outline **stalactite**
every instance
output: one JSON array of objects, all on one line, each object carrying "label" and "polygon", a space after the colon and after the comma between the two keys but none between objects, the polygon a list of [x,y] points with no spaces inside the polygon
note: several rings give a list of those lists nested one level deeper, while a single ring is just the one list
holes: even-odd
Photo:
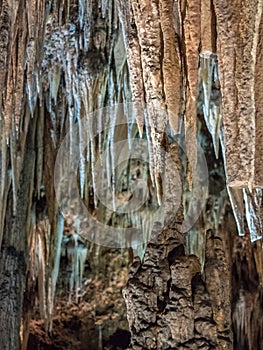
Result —
[{"label": "stalactite", "polygon": [[[59,135],[59,130],[63,130],[64,125],[69,125],[69,138],[70,142],[69,151],[70,157],[74,155],[73,144],[74,146],[73,133],[76,121],[78,123],[79,151],[80,156],[79,171],[79,182],[81,199],[87,200],[91,190],[95,208],[98,204],[97,193],[97,181],[95,170],[98,159],[96,139],[97,136],[93,118],[99,117],[99,139],[100,154],[105,144],[105,140],[108,140],[108,161],[110,165],[108,173],[109,184],[113,191],[111,196],[113,201],[115,200],[114,186],[115,180],[115,145],[115,116],[117,112],[113,111],[113,115],[105,117],[102,113],[93,115],[95,109],[102,108],[107,100],[108,104],[113,105],[121,100],[124,93],[128,96],[130,92],[119,90],[125,80],[126,90],[129,89],[125,60],[124,47],[120,40],[118,45],[121,50],[117,53],[114,45],[106,46],[106,31],[112,31],[111,26],[106,27],[103,20],[99,19],[96,25],[96,32],[91,42],[89,41],[90,33],[87,33],[87,29],[90,25],[91,11],[95,10],[91,5],[84,1],[79,3],[79,12],[80,34],[76,30],[76,25],[68,22],[64,23],[53,12],[48,18],[44,49],[42,68],[42,78],[40,85],[45,101],[45,107],[49,113],[52,126],[51,134],[54,150],[60,142]],[[77,270],[81,269],[81,256],[76,254],[71,258],[75,261],[71,279],[71,291],[76,288],[76,294],[80,284]],[[110,24],[111,8],[103,8],[106,12],[102,13],[102,17],[107,17]],[[91,62],[88,56],[95,52],[98,56],[98,62]],[[111,71],[108,65],[113,58],[115,62],[116,72]],[[87,150],[84,156],[84,151],[86,136],[88,140]],[[56,278],[55,266],[57,266],[57,258],[56,256],[53,274]],[[51,304],[55,293],[54,285],[52,289]],[[107,64],[104,49],[108,51],[108,62]],[[61,103],[62,103],[64,111],[60,113]],[[96,101],[93,98],[100,92]],[[105,130],[100,130],[106,126],[110,128]],[[41,157],[38,163],[41,169]],[[42,177],[39,175],[39,185]],[[81,253],[80,247],[76,252]],[[59,13],[63,13],[60,6]],[[118,23],[114,23],[115,29]],[[87,159],[89,166],[85,164]],[[91,176],[92,182],[88,182]],[[119,34],[114,34],[117,38]],[[113,43],[119,42],[113,40]],[[102,64],[100,67],[100,59]]]},{"label": "stalactite", "polygon": [[116,158],[115,151],[115,142],[114,138],[115,132],[115,126],[117,113],[118,112],[113,110],[113,115],[111,116],[110,129],[108,134],[109,136],[108,146],[110,150],[109,154],[110,156],[110,170],[112,197],[112,201],[113,211],[117,210],[116,209],[115,200],[116,191],[115,193],[116,181],[115,156]]},{"label": "stalactite", "polygon": [[[159,116],[164,106],[164,98],[160,73],[162,68],[160,64],[160,51],[159,51],[161,36],[160,28],[158,24],[159,18],[159,11],[157,2],[154,1],[148,4],[135,1],[132,5],[136,27],[139,28],[138,33],[138,38],[141,49],[141,65],[143,73],[143,82],[146,93],[145,98],[147,105],[147,113],[148,117],[153,151],[154,169],[154,178],[160,204],[162,200],[162,187],[160,179],[164,166],[164,162],[162,146],[164,135],[167,125],[168,120],[166,112],[165,114],[164,112],[162,118]],[[149,42],[151,47],[149,50]]]},{"label": "stalactite", "polygon": [[262,238],[263,228],[262,216],[261,212],[262,204],[262,190],[260,189],[255,189],[251,194],[248,189],[243,189],[243,196],[245,204],[246,218],[247,223],[250,234],[251,241],[253,242],[257,240]]},{"label": "stalactite", "polygon": [[85,162],[84,151],[83,138],[83,134],[81,116],[81,100],[79,99],[77,99],[75,103],[76,103],[76,107],[75,107],[79,129],[78,128],[79,134],[79,148],[80,158],[79,167],[80,187],[80,195],[83,200],[84,196],[85,176]]},{"label": "stalactite", "polygon": [[72,235],[64,237],[63,242],[66,248],[66,252],[70,267],[71,271],[69,279],[69,301],[71,301],[72,296],[75,291],[75,302],[78,303],[81,292],[82,284],[82,280],[84,271],[84,267],[87,256],[87,248],[84,243],[83,239],[77,234],[73,233]]},{"label": "stalactite", "polygon": [[[221,105],[220,82],[216,55],[209,52],[204,52],[200,55],[199,76],[199,104],[201,100],[202,102],[203,113],[207,127],[212,137],[215,153],[218,158],[220,142],[227,174],[228,164],[225,146],[226,138],[223,131]],[[229,179],[227,176],[227,189],[233,212],[236,222],[238,234],[241,236],[245,236],[245,218],[249,230],[250,236],[252,242],[261,238],[262,232],[262,223],[260,209],[262,199],[261,190],[259,189],[253,189],[252,192],[245,186],[245,187],[236,188],[232,183],[229,183]]]},{"label": "stalactite", "polygon": [[239,236],[244,236],[245,234],[244,222],[245,220],[245,209],[243,197],[243,193],[242,189],[230,188],[232,187],[227,186],[228,193],[232,208],[234,216],[236,221],[237,229]]},{"label": "stalactite", "polygon": [[261,295],[252,295],[247,294],[245,290],[241,289],[239,292],[238,298],[233,314],[233,323],[237,333],[237,345],[239,348],[246,347],[249,349],[253,349],[255,346],[255,341],[256,337],[262,337],[262,329],[261,325],[262,319],[261,313],[262,309],[261,302]]},{"label": "stalactite", "polygon": [[217,60],[217,56],[209,51],[205,51],[200,55],[199,70],[199,83],[202,87],[203,99],[203,112],[207,127],[212,137],[215,152],[217,159],[219,154],[219,146],[220,134],[222,131],[222,123],[221,100],[220,87],[218,67]]},{"label": "stalactite", "polygon": [[98,350],[102,350],[103,349],[102,338],[102,326],[100,323],[98,326],[99,335],[98,344]]},{"label": "stalactite", "polygon": [[160,2],[159,10],[160,12],[160,21],[162,29],[163,41],[163,50],[162,69],[164,89],[166,106],[167,106],[170,124],[174,132],[177,133],[178,129],[178,117],[180,114],[181,86],[181,59],[179,50],[178,33],[175,33],[175,28],[170,24],[174,22],[173,1],[170,0],[166,2]]},{"label": "stalactite", "polygon": [[[201,108],[208,129],[212,137],[216,158],[220,157],[220,141],[226,168],[229,196],[237,224],[239,235],[245,235],[244,219],[246,219],[252,242],[262,237],[261,209],[262,205],[261,174],[262,145],[261,120],[261,92],[254,89],[261,80],[262,52],[262,0],[245,1],[239,14],[232,4],[214,4],[218,22],[213,24],[212,3],[192,0],[186,1],[101,1],[82,0],[48,3],[39,0],[25,1],[26,12],[21,1],[11,4],[5,1],[1,2],[0,19],[1,28],[0,51],[0,91],[6,83],[6,95],[0,93],[0,176],[1,180],[0,195],[0,247],[7,208],[7,196],[12,185],[13,214],[16,215],[17,196],[29,124],[37,117],[36,137],[36,167],[29,194],[39,201],[46,185],[50,224],[46,226],[51,244],[36,227],[31,233],[34,246],[30,251],[32,263],[32,278],[38,279],[40,314],[51,325],[63,236],[64,220],[59,213],[52,194],[53,176],[53,157],[61,143],[64,134],[69,132],[69,155],[74,158],[73,146],[78,142],[79,166],[77,173],[81,200],[88,204],[93,197],[92,210],[95,217],[103,202],[99,194],[102,178],[111,190],[105,197],[106,203],[109,199],[113,202],[101,215],[106,225],[110,222],[141,231],[144,242],[138,246],[138,235],[132,233],[130,238],[123,237],[120,229],[118,240],[122,247],[130,243],[143,262],[146,246],[156,219],[163,218],[163,213],[157,211],[165,199],[165,225],[173,218],[174,191],[180,196],[176,184],[169,183],[169,194],[163,199],[163,175],[165,167],[165,151],[172,152],[173,146],[167,146],[167,126],[177,133],[179,116],[184,118],[188,159],[184,161],[187,190],[195,185],[195,172],[191,170],[189,164],[194,168],[197,160],[195,138],[190,140],[189,135],[196,136],[196,86],[202,96]],[[130,196],[137,196],[136,184],[138,169],[131,158],[127,162],[128,171],[119,171],[116,147],[117,111],[111,107],[111,115],[92,114],[96,109],[126,101],[130,99],[135,103],[131,120],[127,109],[127,137],[130,152],[135,152],[133,140],[138,132],[142,140],[147,139],[145,152],[149,158],[146,166],[140,162],[141,180],[148,185],[148,198],[144,187],[137,186],[141,193],[136,200],[145,199],[143,206],[134,213],[120,213],[129,207]],[[226,193],[210,194],[210,212],[202,212],[201,219],[204,230],[199,237],[193,237],[202,231],[200,225],[189,233],[189,252],[199,256],[203,272],[205,261],[204,247],[208,230],[212,227],[218,239],[226,200]],[[78,300],[87,249],[81,238],[85,234],[80,226],[66,243],[72,266],[70,281],[70,294],[75,290],[76,303]],[[218,52],[223,101],[222,107],[217,60],[211,29],[214,24],[218,29]],[[195,214],[192,199],[196,194],[185,195],[185,213]],[[250,328],[243,316],[243,300],[241,295],[237,310],[242,328]],[[106,145],[106,175],[96,170]],[[181,335],[173,328],[171,337],[185,339],[189,336],[187,329]],[[180,277],[173,265],[170,270],[173,284]],[[157,277],[158,297],[162,296],[165,288]],[[35,214],[27,221],[28,228],[34,223],[39,228]],[[228,30],[237,33],[237,46],[229,35]],[[184,259],[179,259],[185,271],[191,270]],[[118,180],[128,176],[125,185],[119,187]],[[78,126],[78,140],[73,139],[76,122]],[[98,131],[93,128],[93,117],[98,119]],[[242,156],[240,170],[236,147]],[[52,272],[49,277],[45,264],[49,265]],[[230,13],[225,30],[226,10]],[[198,54],[201,50],[198,81]],[[225,135],[222,128],[222,108],[223,112]],[[247,52],[241,48],[249,41]],[[87,135],[88,142],[86,154],[84,149]],[[248,21],[243,22],[243,14],[248,16]],[[149,336],[146,346],[153,344]],[[44,252],[49,243],[51,252]],[[205,23],[200,23],[200,18],[204,19],[209,17]],[[51,154],[44,154],[44,146]],[[220,319],[216,310],[213,317]],[[100,246],[96,253],[99,261]],[[248,80],[242,72],[248,72]],[[75,216],[74,209],[68,215]],[[251,107],[250,99],[256,106]],[[242,145],[242,137],[247,141]],[[239,62],[236,66],[231,60]],[[133,125],[136,119],[137,128]],[[52,142],[49,146],[49,135]]]},{"label": "stalactite", "polygon": [[48,297],[49,298],[48,305],[48,317],[49,317],[48,321],[50,329],[51,331],[52,327],[52,323],[51,320],[53,313],[55,297],[56,288],[57,280],[59,272],[60,260],[61,252],[61,248],[63,236],[64,224],[64,219],[63,217],[60,213],[59,216],[57,226],[57,232],[56,243],[55,248],[56,246],[56,251],[53,268],[51,275],[49,284]]},{"label": "stalactite", "polygon": [[142,136],[144,125],[144,111],[140,107],[145,101],[144,93],[142,76],[141,69],[140,48],[139,44],[132,34],[130,34],[131,41],[129,44],[128,57],[129,69],[129,73],[132,79],[131,84],[133,100],[137,107],[135,111],[135,115],[140,134]]},{"label": "stalactite", "polygon": [[[23,10],[24,3],[20,2],[9,4],[5,2],[1,5],[0,16],[1,38],[0,42],[1,50],[1,90],[0,99],[1,149],[0,153],[1,173],[1,179],[0,242],[2,241],[3,230],[7,213],[7,197],[10,187],[10,179],[12,184],[13,208],[13,215],[16,216],[19,181],[23,164],[26,140],[30,118],[27,108],[31,106],[31,115],[33,115],[34,103],[31,97],[34,94],[33,100],[37,95],[33,89],[37,67],[40,59],[40,54],[38,51],[41,47],[43,40],[44,15],[45,9],[42,1],[37,1],[30,3],[26,3],[28,7],[28,13]],[[39,44],[33,44],[33,37],[39,37]],[[32,11],[37,11],[38,16],[32,15]],[[23,97],[27,91],[28,99]]]},{"label": "stalactite", "polygon": [[38,297],[39,309],[41,317],[45,322],[45,327],[47,331],[49,325],[48,308],[48,276],[47,267],[49,256],[49,250],[48,246],[50,238],[50,234],[51,230],[48,220],[42,220],[37,223],[34,219],[34,226],[30,236],[30,258],[29,262],[30,280],[29,284],[33,283],[32,289],[36,288],[36,284],[38,287]]},{"label": "stalactite", "polygon": [[153,152],[151,140],[150,130],[148,118],[147,112],[146,110],[144,111],[145,123],[146,135],[148,143],[148,144],[149,164],[151,181],[153,186],[154,187],[155,187],[154,170],[154,165]]},{"label": "stalactite", "polygon": [[[233,187],[249,187],[250,191],[255,185],[254,174],[261,157],[254,157],[257,153],[256,149],[260,148],[262,144],[262,137],[258,138],[256,146],[255,140],[256,130],[256,109],[258,117],[262,112],[261,103],[255,101],[255,85],[262,80],[258,75],[254,76],[256,60],[255,56],[260,44],[259,40],[260,22],[262,14],[262,1],[255,0],[244,3],[239,1],[229,4],[225,2],[225,6],[221,6],[215,1],[215,11],[217,18],[218,45],[219,71],[224,72],[221,76],[220,79],[224,109],[223,117],[225,136],[226,162],[226,169],[229,185]],[[225,18],[230,18],[226,27]]]},{"label": "stalactite", "polygon": [[6,209],[7,199],[8,189],[10,185],[11,177],[7,169],[7,165],[8,149],[6,142],[5,131],[5,126],[4,119],[0,119],[0,139],[1,143],[0,154],[0,168],[1,180],[0,182],[1,186],[0,199],[2,204],[0,208],[0,248],[2,244],[3,235],[4,221]]},{"label": "stalactite", "polygon": [[[263,126],[263,111],[262,107],[263,93],[262,89],[257,87],[262,86],[262,73],[263,51],[263,16],[261,12],[261,21],[259,25],[258,40],[258,44],[256,49],[254,40],[254,45],[253,60],[257,59],[256,60],[255,65],[255,89],[254,93],[256,109],[255,107],[255,120],[256,126],[255,143],[256,147],[255,152],[255,165],[254,180],[256,188],[263,188],[263,176],[262,172],[263,154],[263,132],[262,134]],[[258,14],[257,21],[260,20],[259,12]],[[260,7],[260,0],[257,5]],[[253,37],[256,39],[256,36]],[[257,22],[256,28],[258,24]],[[262,9],[259,10],[262,11]]]},{"label": "stalactite", "polygon": [[14,215],[16,214],[17,200],[17,189],[18,181],[17,170],[16,151],[16,145],[15,134],[14,136],[13,133],[10,136],[10,148],[11,168],[11,178],[12,182],[13,202],[13,211]]}]

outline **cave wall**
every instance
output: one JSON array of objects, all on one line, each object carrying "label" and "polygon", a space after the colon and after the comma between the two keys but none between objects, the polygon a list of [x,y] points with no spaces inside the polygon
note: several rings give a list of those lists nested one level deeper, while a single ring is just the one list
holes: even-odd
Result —
[{"label": "cave wall", "polygon": [[[228,199],[231,203],[239,236],[247,236],[249,231],[251,243],[260,240],[262,231],[262,190],[258,180],[257,167],[261,167],[259,152],[262,142],[259,124],[262,118],[261,105],[256,97],[262,74],[256,74],[261,59],[262,1],[247,4],[239,2],[163,1],[135,1],[131,3],[130,16],[134,18],[135,27],[129,37],[130,43],[128,59],[138,52],[133,43],[135,34],[140,45],[142,74],[141,83],[144,87],[146,101],[153,106],[149,118],[154,146],[157,151],[163,137],[154,137],[161,131],[160,121],[154,112],[156,102],[167,105],[169,118],[161,122],[170,124],[174,132],[178,131],[178,115],[185,121],[186,163],[186,182],[191,189],[195,175],[190,167],[197,159],[195,143],[192,132],[196,132],[204,146],[207,141],[214,149],[214,154],[209,150],[206,154],[209,167],[209,190],[206,210],[200,215],[199,220],[189,231],[187,241],[180,240],[174,232],[175,242],[166,238],[167,225],[162,232],[157,233],[147,247],[144,259],[136,263],[136,269],[132,272],[124,294],[127,306],[133,349],[185,349],[189,348],[216,349],[232,348],[239,349],[262,348],[260,318],[253,313],[263,312],[257,301],[261,294],[261,243],[251,244],[248,239],[244,238],[250,248],[240,260],[240,241],[235,237],[236,231],[229,214]],[[241,271],[245,259],[249,272],[244,276]],[[204,122],[209,132],[208,136],[198,126]],[[131,74],[131,86],[140,87],[135,78]],[[185,219],[179,215],[174,219],[177,223]],[[249,287],[251,280],[255,280],[255,289]],[[159,170],[158,150],[155,169]],[[168,174],[170,165],[168,161],[164,166]],[[174,261],[170,261],[169,257],[174,250]],[[222,178],[225,183],[224,190],[220,185]],[[188,257],[181,245],[188,248]],[[196,255],[202,266],[197,266]],[[202,289],[202,302],[198,297]],[[175,107],[170,107],[171,97]],[[223,163],[225,172],[219,170]],[[248,300],[255,300],[252,306]]]},{"label": "cave wall", "polygon": [[[262,339],[261,321],[262,249],[259,239],[262,233],[262,186],[261,175],[262,145],[262,30],[262,1],[187,1],[139,0],[129,2],[99,0],[52,2],[22,0],[18,2],[4,1],[0,3],[1,52],[0,69],[1,186],[0,191],[0,252],[1,299],[0,336],[3,349],[18,349],[20,345],[19,329],[21,324],[25,349],[35,296],[39,301],[40,317],[45,319],[45,328],[51,332],[62,242],[76,234],[85,241],[95,239],[83,213],[76,211],[78,197],[72,192],[68,201],[57,203],[56,173],[60,175],[61,194],[65,188],[75,189],[69,177],[62,178],[66,162],[73,162],[72,152],[79,143],[76,181],[80,196],[92,216],[109,225],[119,225],[126,229],[139,226],[143,233],[143,245],[133,253],[139,255],[124,293],[134,348],[164,348],[200,346],[204,348],[260,348]],[[126,205],[134,188],[132,181],[123,184],[126,164],[115,173],[116,141],[125,140],[128,145],[140,137],[147,145],[147,162],[143,157],[141,178],[146,179],[149,195],[142,209],[134,214],[121,215],[118,208]],[[115,228],[110,237],[100,235],[97,242],[110,246],[134,247],[140,236],[131,229],[128,237],[114,236]],[[94,110],[123,103],[122,107],[96,114],[97,126],[103,125],[103,131],[97,135],[91,122]],[[156,216],[162,223],[150,240],[143,260],[145,245],[155,227],[151,219],[145,223],[142,218],[152,218],[158,206],[165,210]],[[199,144],[205,148],[210,183],[206,186],[206,170],[200,168]],[[105,172],[96,173],[96,160],[102,149],[107,149]],[[110,211],[96,199],[106,180],[110,189],[105,196],[107,204],[113,203]],[[68,135],[68,157],[64,158],[60,168],[56,168],[56,159]],[[123,126],[116,126],[120,111],[127,116]],[[84,130],[89,132],[88,148],[84,147]],[[128,166],[138,175],[138,165],[129,161]],[[186,331],[178,334],[178,323]],[[177,309],[183,314],[179,321]]]}]

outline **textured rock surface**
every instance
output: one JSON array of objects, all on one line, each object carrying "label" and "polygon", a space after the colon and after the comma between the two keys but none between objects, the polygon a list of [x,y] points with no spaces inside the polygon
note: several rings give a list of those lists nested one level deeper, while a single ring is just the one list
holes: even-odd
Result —
[{"label": "textured rock surface", "polygon": [[[92,234],[82,216],[75,212],[76,199],[63,219],[56,201],[54,186],[54,165],[59,146],[69,130],[69,160],[73,145],[78,145],[80,154],[76,180],[80,196],[91,215],[114,227],[142,227],[143,235],[150,237],[152,222],[147,220],[165,198],[163,228],[157,225],[142,261],[135,257],[125,295],[134,349],[262,349],[262,285],[263,281],[262,244],[258,239],[262,236],[262,169],[263,134],[262,41],[263,33],[262,0],[231,1],[161,0],[110,1],[96,0],[53,2],[38,0],[3,1],[0,5],[0,279],[0,342],[4,350],[19,349],[19,325],[24,336],[23,345],[25,349],[34,300],[37,300],[40,315],[46,328],[51,330],[62,243],[67,240],[70,259],[75,260],[79,272],[69,276],[69,292],[77,299],[86,249],[84,239]],[[138,181],[146,180],[148,196],[141,211],[129,216],[107,208],[98,200],[98,182],[102,177],[107,184],[106,198],[113,208],[125,207],[133,195]],[[126,139],[129,146],[140,136],[147,144],[147,165],[131,159],[116,170],[116,141]],[[136,101],[133,119],[127,119],[126,125],[116,128],[116,114],[98,113],[98,129],[94,131],[89,113],[101,107],[126,101]],[[196,170],[198,141],[206,151],[209,174],[209,195],[193,192],[198,176],[199,184],[206,181]],[[204,205],[199,220],[187,233],[182,233],[182,224],[188,212],[199,208],[201,201]],[[97,161],[105,149],[107,167],[99,173],[96,169]],[[250,239],[238,237],[228,203],[227,190],[236,220],[239,235],[250,235]],[[178,130],[187,137],[179,150],[176,146],[177,140],[175,134]],[[84,150],[82,134],[86,130],[91,141]],[[143,257],[145,245],[133,251]],[[166,180],[168,193],[163,193],[162,178]],[[85,130],[81,130],[81,119],[86,120]],[[70,179],[66,178],[68,189],[73,187]],[[74,227],[72,234],[67,233],[68,226]],[[78,130],[77,138],[72,136],[76,126]],[[94,248],[93,253],[96,259],[98,250]],[[122,113],[129,118],[129,110]],[[195,196],[199,196],[199,201],[194,203]],[[223,163],[228,177],[224,176]]]},{"label": "textured rock surface", "polygon": [[262,104],[259,99],[259,91],[258,87],[262,85],[262,74],[259,74],[259,68],[262,64],[262,10],[263,2],[261,0],[252,2],[235,1],[231,3],[227,1],[215,2],[215,9],[217,25],[217,51],[219,55],[219,63],[221,75],[220,80],[222,89],[223,105],[223,113],[225,136],[226,160],[226,168],[228,179],[230,186],[239,187],[263,187],[258,174],[261,162],[262,136],[262,130],[260,126],[260,120],[262,120]]},{"label": "textured rock surface", "polygon": [[[162,32],[156,32],[155,41],[148,40],[148,50],[142,51],[143,69],[147,73],[143,75],[145,90],[149,90],[149,78],[153,82],[150,86],[151,91],[155,88],[156,96],[160,96],[160,83],[163,84],[164,100],[168,108],[178,115],[183,114],[186,127],[186,135],[197,128],[196,117],[196,90],[201,88],[197,105],[201,104],[206,123],[212,137],[215,153],[218,158],[221,142],[227,177],[228,189],[239,232],[242,236],[249,229],[251,240],[254,241],[261,237],[262,230],[261,189],[255,189],[250,193],[253,187],[261,187],[257,179],[259,175],[256,169],[261,167],[260,157],[261,142],[260,111],[261,107],[255,99],[261,93],[255,87],[257,78],[260,86],[261,77],[255,72],[261,58],[262,49],[260,36],[262,16],[262,2],[244,3],[183,1],[174,3],[174,14],[165,18],[170,21],[170,35],[175,35],[174,45],[165,46],[167,22],[160,21]],[[167,298],[171,297],[167,289],[180,288],[180,283],[172,271],[182,268],[180,258],[173,268],[168,268],[167,262],[169,254],[167,251],[157,254],[154,248],[162,246],[157,239],[147,246],[145,258],[138,269],[132,273],[125,294],[132,337],[132,347],[140,349],[155,348],[162,349],[186,347],[192,349],[198,342],[198,330],[204,329],[204,348],[232,348],[231,305],[231,288],[235,289],[237,285],[232,286],[230,260],[232,241],[218,232],[227,230],[222,222],[224,216],[225,194],[217,192],[219,188],[214,188],[209,197],[212,204],[212,212],[206,211],[203,224],[198,224],[188,238],[189,249],[200,257],[204,287],[206,292],[204,299],[211,305],[213,318],[207,321],[206,327],[197,323],[193,325],[194,305],[185,308],[185,315],[181,315],[179,308],[166,313],[158,308],[158,286],[163,283],[163,271],[166,271],[163,290]],[[135,18],[139,42],[143,48],[144,41],[140,41],[140,30],[145,36],[146,21],[142,18],[150,18],[146,10],[158,5],[154,2],[137,1],[136,6],[141,12],[134,11],[129,14]],[[159,66],[164,63],[160,77],[148,75],[153,66],[151,64],[158,41],[158,35],[163,37],[164,44],[159,47],[159,51],[165,50],[160,59],[162,63],[156,66],[155,72],[159,72]],[[243,344],[250,348],[252,343],[244,338],[250,338],[247,324],[242,321],[235,329]],[[169,84],[165,81],[167,65],[166,58],[169,54],[166,50],[170,50],[170,56],[174,56],[173,69],[170,74]],[[193,164],[195,155],[186,137],[188,161]],[[188,275],[191,258],[184,257],[183,271]],[[160,18],[164,8],[170,7],[168,2],[158,1]],[[180,80],[181,107],[176,106],[178,99],[178,79]],[[171,90],[174,94],[174,106],[172,107],[169,98]],[[199,62],[199,86],[197,85],[198,67],[198,53],[202,53]],[[191,170],[188,169],[187,180],[191,188]],[[238,315],[241,309],[238,301],[234,309]],[[177,123],[170,119],[170,124],[176,132]],[[184,279],[185,289],[190,283],[191,277]],[[204,226],[213,230],[207,230],[204,239],[202,233]],[[181,324],[186,325],[185,333],[179,329]],[[169,288],[166,283],[171,277],[172,281]],[[168,320],[169,327],[164,325],[163,319]],[[147,261],[154,259],[153,268]],[[216,171],[213,165],[210,174]],[[217,57],[218,53],[219,73],[217,66]],[[191,146],[196,142],[191,139]],[[188,341],[195,344],[189,345]],[[222,132],[222,120],[224,127]]]},{"label": "textured rock surface", "polygon": [[131,349],[199,349],[232,349],[231,322],[230,285],[229,257],[226,253],[227,249],[224,245],[222,232],[215,235],[210,231],[207,235],[205,266],[205,274],[201,277],[201,268],[198,258],[193,255],[186,256],[184,252],[185,238],[175,227],[167,228],[156,237],[154,231],[146,250],[143,262],[135,261],[131,267],[130,277],[127,287],[123,292],[127,305],[129,325],[133,335]]}]

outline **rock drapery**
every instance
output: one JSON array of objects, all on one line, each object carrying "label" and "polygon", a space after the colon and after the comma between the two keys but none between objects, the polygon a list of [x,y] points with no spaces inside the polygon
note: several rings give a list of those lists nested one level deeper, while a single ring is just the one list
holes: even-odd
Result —
[{"label": "rock drapery", "polygon": [[[183,189],[182,206],[162,231],[149,242],[143,262],[137,261],[137,269],[131,272],[125,295],[134,349],[195,348],[257,348],[262,343],[261,320],[262,248],[259,239],[262,234],[262,99],[262,43],[263,31],[262,0],[244,1],[147,0],[125,1],[88,0],[59,3],[39,0],[22,0],[17,2],[4,1],[0,2],[0,71],[1,184],[0,193],[0,245],[1,307],[0,328],[9,331],[0,333],[3,349],[18,349],[21,319],[25,330],[31,314],[23,306],[24,290],[36,281],[41,317],[46,318],[46,327],[50,329],[59,268],[61,243],[67,226],[71,225],[84,240],[86,227],[81,226],[74,210],[64,217],[60,214],[53,184],[56,155],[65,136],[69,130],[69,144],[75,124],[79,127],[80,160],[78,174],[78,184],[81,198],[92,214],[105,222],[118,223],[125,227],[143,225],[141,217],[112,214],[97,201],[96,159],[103,149],[107,148],[106,161],[110,170],[106,175],[111,190],[109,195],[116,210],[115,193],[123,202],[124,195],[129,198],[129,185],[119,183],[125,176],[125,168],[115,173],[115,141],[124,138],[133,139],[138,134],[148,142],[150,161],[143,174],[151,182],[150,198],[146,206],[150,213],[165,198],[173,204],[175,197],[163,196],[162,173],[172,176],[171,163],[179,172]],[[210,180],[207,203],[198,222],[187,235],[176,225],[183,222],[194,186],[195,166],[197,159],[195,134],[204,144],[211,142],[202,119],[211,135],[215,154],[206,150]],[[86,117],[88,126],[90,113],[108,105],[119,104],[134,101],[134,122],[115,129],[115,113],[107,121],[105,116],[98,114],[99,127],[105,127],[98,135],[89,135],[91,141],[85,151],[82,147],[81,119]],[[245,238],[235,238],[235,227],[230,223],[228,197],[231,203],[239,235],[249,234],[254,245]],[[179,131],[185,135],[185,155],[180,155],[173,136]],[[129,164],[138,175],[138,165]],[[152,223],[144,229],[149,234]],[[246,279],[254,286],[247,288]],[[73,285],[79,283],[73,275]],[[234,329],[234,341],[232,335],[232,320]],[[160,114],[160,108],[168,111]],[[170,192],[178,190],[170,186]],[[225,185],[223,163],[226,174]]]}]

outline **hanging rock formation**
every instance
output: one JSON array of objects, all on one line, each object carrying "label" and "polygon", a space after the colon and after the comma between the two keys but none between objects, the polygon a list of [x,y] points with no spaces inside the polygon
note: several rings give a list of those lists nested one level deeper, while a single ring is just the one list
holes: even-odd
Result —
[{"label": "hanging rock formation", "polygon": [[[47,331],[51,332],[57,287],[60,276],[60,259],[66,244],[72,271],[70,278],[70,295],[77,301],[87,249],[96,253],[95,243],[122,248],[129,246],[135,255],[124,296],[126,302],[133,349],[261,349],[263,336],[261,328],[263,267],[262,256],[262,168],[263,140],[262,91],[263,31],[262,0],[243,1],[149,0],[80,0],[57,2],[38,0],[4,1],[0,3],[0,291],[0,340],[3,350],[26,348],[30,321],[36,300]],[[90,218],[112,227],[111,231],[98,230]],[[131,199],[137,210],[129,209]]]}]

